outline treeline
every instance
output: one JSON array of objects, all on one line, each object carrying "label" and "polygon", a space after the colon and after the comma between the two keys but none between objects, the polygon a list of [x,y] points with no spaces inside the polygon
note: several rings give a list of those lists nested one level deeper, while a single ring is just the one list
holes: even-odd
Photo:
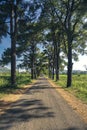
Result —
[{"label": "treeline", "polygon": [[[63,69],[66,64],[67,68],[67,87],[70,87],[72,82],[72,74],[73,60],[78,60],[78,54],[85,54],[87,45],[86,44],[87,37],[86,24],[87,19],[86,18],[87,14],[86,10],[87,4],[86,0],[48,0],[34,0],[30,1],[24,0],[1,0],[0,3],[0,39],[2,39],[4,35],[5,36],[9,35],[11,39],[11,48],[7,48],[2,55],[1,63],[6,64],[10,62],[11,62],[11,85],[15,87],[16,81],[16,59],[17,59],[22,62],[19,65],[19,67],[26,67],[26,69],[31,68],[31,77],[32,79],[37,77],[42,71],[45,72],[48,68],[49,77],[53,79],[54,79],[54,74],[56,74],[56,81],[59,80],[59,70]],[[43,53],[38,46],[40,46],[40,44],[43,48]]]}]

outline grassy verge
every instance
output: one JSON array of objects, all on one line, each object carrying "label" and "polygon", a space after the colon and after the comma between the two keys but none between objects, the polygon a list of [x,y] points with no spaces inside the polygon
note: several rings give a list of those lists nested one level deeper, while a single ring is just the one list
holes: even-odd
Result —
[{"label": "grassy verge", "polygon": [[66,88],[66,86],[67,76],[65,75],[60,75],[60,80],[56,82],[54,81],[57,85],[61,86],[66,90],[70,92],[80,99],[86,103],[87,103],[87,75],[73,75],[72,78],[72,86],[68,88]]},{"label": "grassy verge", "polygon": [[18,89],[24,88],[23,87],[23,86],[28,84],[31,83],[31,79],[29,74],[28,73],[24,73],[18,74],[17,75],[16,81],[17,85],[15,88],[12,88],[10,84],[10,74],[8,73],[2,73],[4,74],[0,74],[0,98],[1,98],[6,95],[9,94],[10,94],[17,90]]}]

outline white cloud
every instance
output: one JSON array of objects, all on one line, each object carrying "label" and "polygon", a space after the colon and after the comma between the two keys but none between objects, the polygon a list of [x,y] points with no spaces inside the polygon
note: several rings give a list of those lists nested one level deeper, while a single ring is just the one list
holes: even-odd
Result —
[{"label": "white cloud", "polygon": [[86,55],[82,56],[80,54],[79,59],[79,61],[78,62],[74,62],[73,66],[73,70],[86,70],[84,66],[85,65],[87,65],[87,56]]}]

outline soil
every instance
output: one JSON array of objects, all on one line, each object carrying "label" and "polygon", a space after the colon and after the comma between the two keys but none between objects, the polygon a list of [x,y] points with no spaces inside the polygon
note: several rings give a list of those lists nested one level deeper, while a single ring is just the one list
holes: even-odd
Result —
[{"label": "soil", "polygon": [[4,97],[0,99],[0,114],[2,114],[8,109],[9,109],[11,104],[19,99],[20,99],[20,98],[23,94],[24,93],[28,90],[26,89],[30,89],[28,88],[31,87],[36,81],[34,80],[31,84],[27,85],[26,85],[22,88],[17,90],[11,94],[8,94],[4,96]]}]

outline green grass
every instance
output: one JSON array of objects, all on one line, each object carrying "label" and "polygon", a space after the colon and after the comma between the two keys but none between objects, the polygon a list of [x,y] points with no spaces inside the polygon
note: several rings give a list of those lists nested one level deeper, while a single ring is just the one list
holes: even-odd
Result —
[{"label": "green grass", "polygon": [[27,73],[23,73],[21,74],[17,74],[17,85],[20,86],[26,85],[30,83],[31,82],[31,78],[29,74]]},{"label": "green grass", "polygon": [[17,86],[13,88],[12,86],[11,88],[11,85],[10,80],[11,82],[10,77],[10,73],[0,73],[0,98],[4,96],[6,95],[4,94],[9,94],[13,92],[18,89],[21,89],[23,86],[28,84],[31,83],[31,79],[29,74],[27,73],[25,73],[17,74],[16,81]]},{"label": "green grass", "polygon": [[55,83],[61,86],[66,90],[72,93],[77,97],[82,100],[86,103],[87,103],[87,76],[85,73],[84,75],[82,74],[80,75],[73,75],[72,78],[72,86],[68,88],[66,88],[66,86],[67,76],[65,75],[60,75],[60,80]]}]

